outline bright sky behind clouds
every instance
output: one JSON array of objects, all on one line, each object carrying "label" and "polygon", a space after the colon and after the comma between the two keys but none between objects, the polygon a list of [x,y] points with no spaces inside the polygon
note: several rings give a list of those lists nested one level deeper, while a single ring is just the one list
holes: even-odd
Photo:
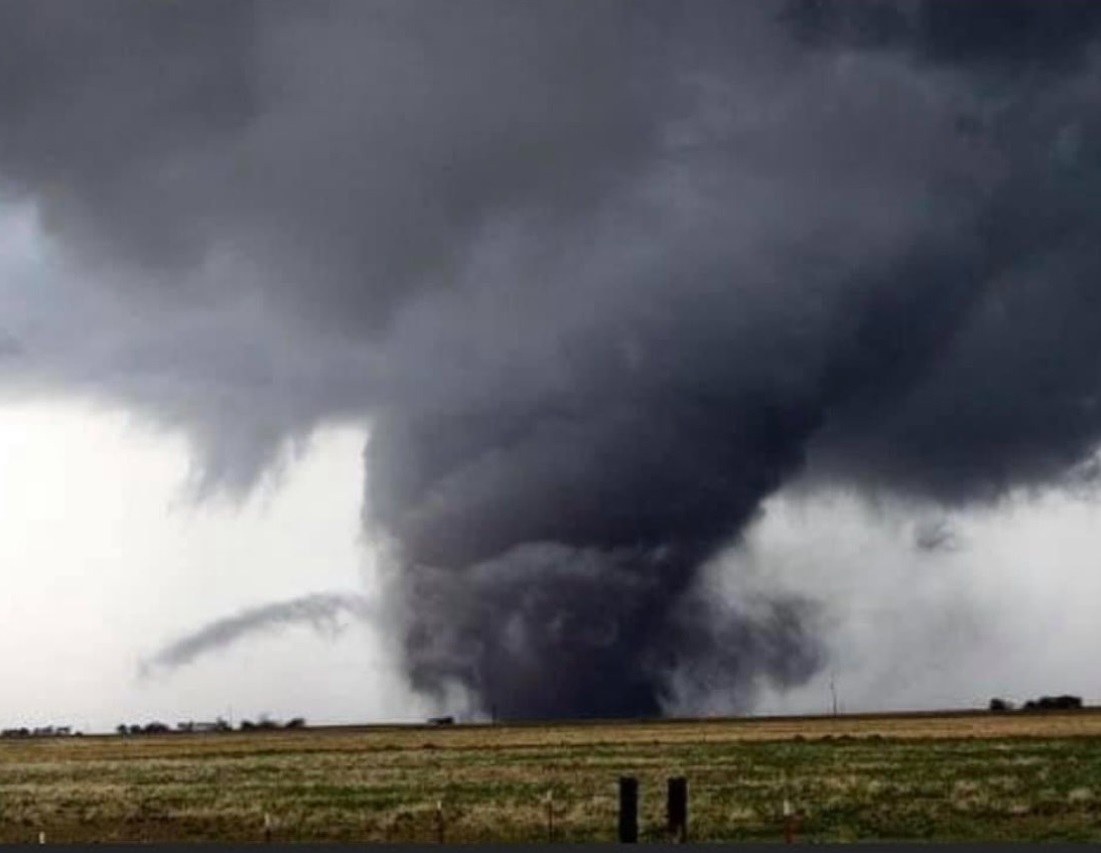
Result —
[{"label": "bright sky behind clouds", "polygon": [[1101,572],[1101,505],[1081,497],[1052,493],[1037,497],[1017,497],[996,508],[961,513],[951,518],[953,545],[930,553],[914,547],[915,523],[895,511],[843,496],[779,497],[768,502],[766,519],[751,532],[747,549],[728,555],[724,587],[737,599],[758,586],[795,588],[823,604],[822,633],[827,638],[831,662],[807,685],[761,699],[759,712],[827,712],[831,705],[829,682],[834,679],[842,711],[977,707],[998,695],[1019,703],[1039,695],[1076,694],[1093,703],[1101,701],[1101,672],[1095,662],[1101,643]]},{"label": "bright sky behind clouds", "polygon": [[184,439],[134,426],[124,413],[98,410],[84,404],[36,403],[0,408],[0,561],[5,579],[0,604],[0,680],[0,721],[4,726],[64,724],[103,730],[123,721],[207,719],[232,713],[238,719],[266,713],[281,719],[301,715],[320,721],[416,718],[419,707],[407,695],[377,636],[366,625],[350,624],[336,637],[318,637],[302,626],[259,635],[175,673],[137,681],[138,660],[197,625],[247,607],[317,591],[371,591],[371,566],[360,532],[362,430],[346,427],[320,431],[302,460],[268,482],[239,506],[219,497],[197,505],[188,499],[189,456]]}]

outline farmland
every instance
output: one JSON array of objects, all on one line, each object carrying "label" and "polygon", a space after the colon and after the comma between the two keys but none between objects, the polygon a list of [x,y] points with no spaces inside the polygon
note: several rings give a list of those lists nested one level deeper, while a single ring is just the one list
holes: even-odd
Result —
[{"label": "farmland", "polygon": [[695,840],[781,840],[785,796],[797,813],[798,840],[1101,840],[1101,711],[1013,714],[962,713],[821,718],[431,727],[367,727],[126,737],[98,736],[0,741],[0,841],[33,841],[44,831],[49,841],[264,840],[264,815],[270,815],[273,841],[435,841],[442,827],[446,841],[545,841],[550,830],[556,841],[614,841],[619,775],[639,777],[641,841],[662,838],[665,779],[685,775],[690,789],[690,836]]}]

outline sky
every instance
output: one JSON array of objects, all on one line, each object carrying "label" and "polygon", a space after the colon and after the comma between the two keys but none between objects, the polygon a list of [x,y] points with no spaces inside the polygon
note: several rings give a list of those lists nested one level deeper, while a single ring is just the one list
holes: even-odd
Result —
[{"label": "sky", "polygon": [[1101,7],[1092,1],[785,0],[779,4],[565,0],[183,2],[15,0],[0,7],[0,420],[4,434],[1,533],[7,590],[5,678],[22,686],[5,717],[67,716],[100,727],[124,716],[299,715],[314,719],[419,718],[434,711],[504,719],[817,709],[832,680],[847,708],[985,704],[991,693],[1096,692],[1088,674],[1101,402],[1101,204]]},{"label": "sky", "polygon": [[317,723],[420,719],[424,704],[409,693],[384,640],[371,627],[345,618],[321,632],[300,626],[264,633],[171,674],[140,675],[141,662],[199,624],[273,600],[292,599],[320,590],[369,594],[374,585],[369,554],[358,537],[360,483],[354,462],[362,451],[363,431],[354,427],[331,428],[316,435],[306,456],[278,482],[270,483],[242,502],[195,502],[188,492],[189,449],[179,436],[155,434],[134,425],[125,413],[69,401],[4,406],[0,424],[0,558],[9,584],[0,609],[4,649],[0,673],[6,686],[1,710],[4,727],[72,725],[85,731],[110,731],[120,722],[208,720],[306,717]]}]

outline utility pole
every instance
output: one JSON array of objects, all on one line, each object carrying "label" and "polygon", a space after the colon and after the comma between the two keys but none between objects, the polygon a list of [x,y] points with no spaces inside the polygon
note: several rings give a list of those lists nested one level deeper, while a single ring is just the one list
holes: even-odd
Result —
[{"label": "utility pole", "polygon": [[838,705],[835,678],[834,674],[831,671],[830,681],[829,685],[832,699],[832,714],[834,717],[838,716]]}]

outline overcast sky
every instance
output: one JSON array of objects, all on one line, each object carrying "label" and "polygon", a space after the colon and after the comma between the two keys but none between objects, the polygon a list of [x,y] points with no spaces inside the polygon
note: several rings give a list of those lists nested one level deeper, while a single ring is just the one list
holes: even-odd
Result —
[{"label": "overcast sky", "polygon": [[1092,670],[1101,425],[1101,109],[1101,7],[1093,0],[953,4],[911,0],[662,3],[648,0],[361,0],[184,2],[17,0],[0,5],[0,549],[5,725],[54,721],[108,728],[121,719],[300,714],[316,720],[415,719],[435,710],[511,717],[822,710],[832,679],[846,709],[985,704],[993,693],[1070,692],[1101,699]]},{"label": "overcast sky", "polygon": [[201,720],[305,716],[317,722],[420,719],[422,704],[407,691],[393,656],[370,626],[343,617],[321,632],[302,626],[266,633],[171,673],[139,677],[139,664],[163,646],[208,621],[274,600],[292,599],[319,590],[371,594],[371,562],[358,537],[361,481],[355,462],[362,451],[363,431],[352,428],[325,430],[315,437],[308,455],[278,484],[263,488],[239,506],[213,500],[196,506],[187,496],[189,452],[180,436],[154,434],[134,426],[125,413],[69,402],[5,405],[0,422],[0,564],[4,565],[7,589],[0,603],[3,647],[0,670],[5,686],[2,708],[4,726],[71,724],[87,730],[113,729],[118,722]]}]

